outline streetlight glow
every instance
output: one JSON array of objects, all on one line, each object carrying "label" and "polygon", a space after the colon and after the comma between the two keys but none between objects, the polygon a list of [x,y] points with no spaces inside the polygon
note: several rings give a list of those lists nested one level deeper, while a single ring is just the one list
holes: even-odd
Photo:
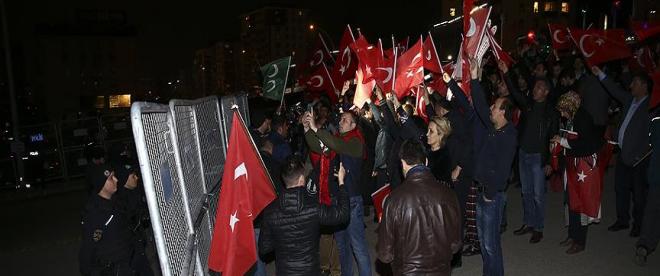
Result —
[{"label": "streetlight glow", "polygon": [[310,30],[314,30],[315,27],[314,24],[310,24],[309,27]]}]

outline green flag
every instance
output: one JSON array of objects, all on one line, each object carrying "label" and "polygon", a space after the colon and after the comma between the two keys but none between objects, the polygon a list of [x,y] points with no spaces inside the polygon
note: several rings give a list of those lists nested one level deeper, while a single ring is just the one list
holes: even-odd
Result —
[{"label": "green flag", "polygon": [[274,61],[268,64],[261,67],[261,70],[264,80],[263,79],[262,92],[264,97],[279,101],[283,97],[287,79],[288,77],[288,73],[291,60],[291,57],[289,56]]}]

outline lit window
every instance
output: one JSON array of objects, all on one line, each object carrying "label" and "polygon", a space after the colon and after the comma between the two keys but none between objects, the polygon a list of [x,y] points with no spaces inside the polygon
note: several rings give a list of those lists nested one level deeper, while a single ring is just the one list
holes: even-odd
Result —
[{"label": "lit window", "polygon": [[115,108],[130,107],[131,103],[131,95],[129,94],[124,94],[120,95],[110,95],[109,98],[109,104],[110,108]]},{"label": "lit window", "polygon": [[534,13],[538,13],[539,11],[539,4],[538,2],[534,2],[533,5],[533,11]]},{"label": "lit window", "polygon": [[570,9],[569,8],[569,3],[567,2],[562,2],[561,9],[561,11],[564,13],[568,13]]},{"label": "lit window", "polygon": [[450,8],[449,11],[449,15],[451,16],[455,16],[456,14],[456,8]]},{"label": "lit window", "polygon": [[553,11],[554,7],[554,3],[552,2],[546,2],[544,6],[544,11],[547,12]]},{"label": "lit window", "polygon": [[100,109],[106,108],[105,107],[105,97],[103,96],[97,96],[96,99],[95,104],[95,108]]}]

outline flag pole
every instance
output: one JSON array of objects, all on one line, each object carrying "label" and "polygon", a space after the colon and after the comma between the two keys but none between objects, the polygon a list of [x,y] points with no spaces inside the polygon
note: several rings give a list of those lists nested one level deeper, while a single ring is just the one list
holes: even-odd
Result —
[{"label": "flag pole", "polygon": [[329,55],[331,60],[334,62],[334,57],[333,59],[332,54],[327,45],[320,32],[318,33],[320,34],[318,34],[322,44],[326,51]]},{"label": "flag pole", "polygon": [[397,48],[399,47],[395,47],[394,50],[394,61],[392,69],[392,87],[391,91],[394,91],[395,86],[396,74],[397,60],[398,50]]},{"label": "flag pole", "polygon": [[284,103],[284,98],[286,87],[286,82],[288,81],[288,77],[291,64],[291,60],[292,58],[293,57],[289,56],[289,60],[287,66],[287,71],[285,77],[282,94],[282,98],[280,104],[280,111],[282,107],[282,106]]}]

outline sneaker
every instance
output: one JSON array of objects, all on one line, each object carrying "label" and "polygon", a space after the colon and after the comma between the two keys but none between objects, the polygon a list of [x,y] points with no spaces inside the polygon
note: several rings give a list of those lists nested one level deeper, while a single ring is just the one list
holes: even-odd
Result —
[{"label": "sneaker", "polygon": [[567,246],[571,246],[573,244],[573,240],[572,239],[567,237],[567,238],[559,243],[559,245],[563,247]]}]

